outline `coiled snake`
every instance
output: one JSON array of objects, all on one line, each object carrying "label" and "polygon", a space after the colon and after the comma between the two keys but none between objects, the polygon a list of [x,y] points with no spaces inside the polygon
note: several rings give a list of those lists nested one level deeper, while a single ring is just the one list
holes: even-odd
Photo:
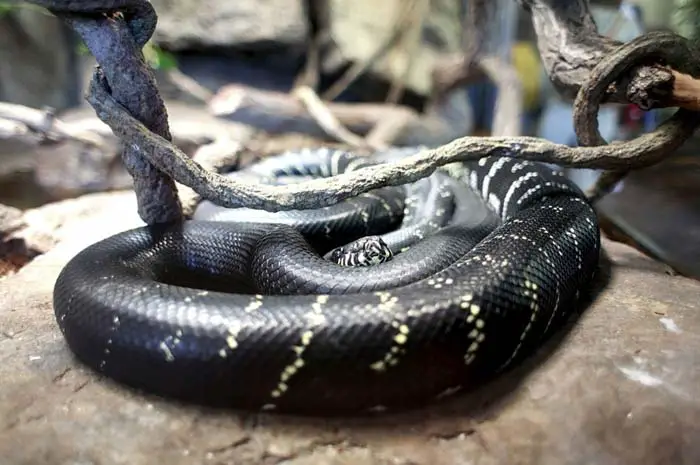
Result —
[{"label": "coiled snake", "polygon": [[[347,413],[412,407],[473,386],[527,356],[570,315],[581,291],[590,283],[598,261],[600,241],[596,215],[581,191],[558,171],[547,166],[506,156],[486,158],[438,172],[411,186],[383,188],[320,210],[275,213],[222,209],[204,202],[193,220],[180,225],[145,227],[119,233],[84,249],[60,273],[54,291],[55,316],[69,347],[85,364],[118,381],[160,395],[228,407],[318,414]],[[286,175],[327,176],[386,159],[386,154],[363,158],[319,148],[272,157],[234,176],[268,176],[271,183]],[[373,264],[369,258],[379,243],[362,237],[380,235],[393,253]],[[343,259],[346,250],[334,249],[356,240],[355,260]]]}]

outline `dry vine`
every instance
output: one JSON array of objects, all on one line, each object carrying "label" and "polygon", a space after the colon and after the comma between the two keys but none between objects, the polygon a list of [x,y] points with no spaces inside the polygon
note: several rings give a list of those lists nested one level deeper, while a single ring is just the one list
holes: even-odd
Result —
[{"label": "dry vine", "polygon": [[[689,138],[700,123],[697,112],[682,110],[656,130],[631,141],[590,147],[570,147],[531,137],[465,137],[398,162],[365,169],[328,179],[317,180],[281,187],[253,184],[227,179],[204,168],[187,157],[171,143],[166,114],[151,73],[144,61],[140,49],[152,34],[156,20],[155,12],[146,0],[31,0],[66,19],[81,35],[100,65],[95,73],[88,97],[97,114],[125,143],[124,162],[134,178],[140,216],[148,224],[180,220],[182,213],[175,186],[175,181],[190,187],[204,198],[226,207],[248,207],[272,211],[313,208],[329,205],[381,186],[404,184],[428,175],[441,165],[493,155],[505,155],[574,167],[612,170],[619,173],[658,162]],[[632,100],[648,108],[662,106],[669,102],[675,74],[662,66],[664,61],[679,70],[694,76],[700,75],[697,58],[684,38],[668,33],[648,34],[623,46],[598,35],[585,0],[562,2],[558,0],[519,0],[530,13],[538,34],[539,47],[548,72],[565,96],[576,90],[577,131],[583,143],[598,144],[602,140],[585,138],[595,127],[595,113],[602,100]],[[653,45],[659,41],[667,45],[661,49]],[[120,10],[124,16],[105,15]],[[652,62],[654,67],[640,66]]]}]

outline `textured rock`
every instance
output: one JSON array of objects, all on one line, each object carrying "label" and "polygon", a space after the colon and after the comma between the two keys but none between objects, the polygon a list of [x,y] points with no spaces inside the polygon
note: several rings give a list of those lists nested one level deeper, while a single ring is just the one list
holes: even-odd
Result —
[{"label": "textured rock", "polygon": [[540,357],[479,392],[422,411],[374,419],[321,421],[208,411],[136,394],[98,377],[74,362],[55,324],[51,304],[52,283],[66,261],[86,245],[115,232],[140,224],[132,193],[95,194],[29,211],[24,218],[29,225],[52,232],[59,245],[15,274],[0,281],[0,464],[125,464],[274,464],[297,465],[315,464],[546,465],[668,465],[700,464],[700,371],[696,360],[700,349],[700,283],[663,273],[664,267],[619,244],[604,243],[613,263],[610,283],[567,335],[552,343]]},{"label": "textured rock", "polygon": [[[461,15],[459,3],[449,0],[435,0],[428,3],[430,9],[415,47],[410,44],[413,39],[409,38],[403,41],[405,46],[396,47],[370,66],[371,79],[382,78],[387,82],[405,77],[406,89],[424,96],[429,94],[432,88],[431,71],[436,60],[441,55],[459,51],[461,34]],[[324,69],[329,70],[343,67],[352,62],[366,62],[391,34],[395,26],[395,22],[407,8],[407,0],[387,0],[380,2],[372,0],[330,0],[331,36],[340,56],[329,58],[324,64]],[[372,84],[361,78],[357,81],[366,85]]]},{"label": "textured rock", "polygon": [[159,19],[157,30],[154,36],[156,42],[174,50],[201,48],[231,47],[253,51],[272,51],[277,47],[303,50],[307,35],[307,27],[302,0],[262,0],[226,2],[215,0],[194,1],[190,0],[153,0],[152,3],[158,13]]},{"label": "textured rock", "polygon": [[[152,0],[160,19],[153,41],[171,51],[198,50],[203,56],[182,55],[183,70],[211,90],[228,82],[246,82],[252,77],[240,72],[240,64],[231,64],[232,58],[216,57],[221,50],[233,50],[253,55],[256,63],[275,71],[270,74],[295,74],[299,58],[306,52],[308,32],[306,13],[301,0],[238,1],[234,2],[178,0]],[[362,94],[362,98],[383,100],[390,82],[397,79],[404,80],[406,91],[424,97],[432,90],[431,71],[438,56],[458,51],[460,46],[461,28],[459,3],[451,0],[434,0],[428,3],[430,9],[417,40],[412,39],[413,31],[395,47],[371,65],[367,73],[359,78],[351,90]],[[321,64],[322,71],[334,75],[354,63],[367,61],[392,33],[395,21],[407,7],[405,0],[331,0],[329,4],[330,41],[327,45]],[[274,82],[277,90],[287,85],[274,77],[262,77],[268,84]],[[235,57],[236,61],[244,61],[243,57]]]},{"label": "textured rock", "polygon": [[0,64],[0,100],[41,108],[46,104],[60,110],[75,105],[80,99],[80,74],[77,54],[77,41],[68,33],[69,29],[62,21],[46,12],[22,5],[0,15]]},{"label": "textured rock", "polygon": [[25,239],[13,237],[13,235],[26,226],[23,217],[21,210],[1,204],[0,205],[0,276],[11,273],[17,269],[22,267],[36,255],[27,245]]}]

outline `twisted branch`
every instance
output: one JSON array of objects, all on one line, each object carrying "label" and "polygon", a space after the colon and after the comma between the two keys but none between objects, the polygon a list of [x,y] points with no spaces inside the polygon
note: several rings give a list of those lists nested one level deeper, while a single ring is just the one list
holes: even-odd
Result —
[{"label": "twisted branch", "polygon": [[[600,104],[609,86],[624,72],[642,60],[657,59],[677,68],[682,69],[695,76],[700,76],[700,61],[688,41],[679,39],[676,34],[658,31],[649,33],[618,48],[614,54],[601,60],[591,72],[587,83],[581,87],[574,103],[574,125],[580,145],[599,146],[607,143],[599,132],[597,116]],[[681,108],[663,125],[669,133],[676,133],[678,139],[661,150],[643,153],[644,163],[648,165],[660,162],[689,138],[700,124],[700,113],[687,109]],[[621,168],[604,166],[602,168],[610,170],[603,174],[588,194],[595,201],[610,192],[621,179],[632,169],[637,167],[633,164]]]},{"label": "twisted branch", "polygon": [[436,149],[426,150],[397,162],[365,168],[331,178],[319,179],[287,186],[258,185],[229,179],[206,170],[182,154],[171,143],[149,131],[114,100],[106,90],[104,77],[98,72],[93,80],[88,98],[100,118],[120,137],[131,142],[145,159],[181,183],[191,187],[204,198],[226,207],[245,207],[273,211],[317,208],[334,204],[367,191],[388,185],[394,186],[416,181],[431,174],[440,166],[455,162],[474,160],[487,156],[516,156],[521,159],[546,162],[581,168],[616,169],[620,170],[648,166],[681,144],[697,125],[697,120],[682,119],[677,115],[652,132],[631,141],[594,147],[571,147],[532,137],[463,137]]},{"label": "twisted branch", "polygon": [[[656,130],[631,141],[591,147],[570,147],[531,137],[464,137],[436,149],[426,150],[398,162],[363,169],[332,178],[315,180],[288,186],[257,185],[229,179],[207,170],[180,152],[171,142],[164,108],[140,51],[146,36],[150,37],[154,25],[142,19],[150,14],[144,6],[146,0],[39,0],[34,3],[47,5],[66,18],[81,34],[100,64],[93,77],[88,99],[98,115],[128,147],[123,157],[135,180],[140,216],[149,224],[181,219],[180,203],[177,199],[174,180],[191,188],[203,198],[226,207],[247,207],[270,211],[317,208],[330,205],[379,187],[413,182],[434,172],[439,166],[494,155],[554,163],[570,167],[606,169],[620,172],[653,164],[674,150],[690,136],[698,125],[697,113],[679,112]],[[538,34],[540,49],[550,75],[563,93],[580,92],[576,108],[590,128],[594,126],[599,98],[621,98],[644,95],[644,102],[652,106],[669,100],[659,89],[673,89],[673,74],[661,67],[645,76],[639,61],[645,59],[644,48],[659,37],[646,36],[631,42],[622,56],[623,63],[610,70],[611,75],[625,71],[628,80],[618,80],[604,91],[601,82],[614,81],[614,76],[591,74],[589,70],[606,55],[613,55],[617,44],[598,36],[585,0],[519,0],[532,15]],[[677,45],[687,61],[673,64],[694,76],[698,61],[683,38],[670,34],[667,39]],[[105,11],[126,10],[126,19],[101,17]],[[74,16],[78,7],[93,17]],[[670,80],[656,79],[662,75],[670,75]],[[605,66],[620,58],[610,57]]]},{"label": "twisted branch", "polygon": [[[615,53],[621,42],[599,34],[587,0],[516,0],[530,15],[537,37],[538,49],[548,76],[561,96],[570,100],[575,99],[580,89],[588,80],[590,72],[601,60]],[[634,103],[646,110],[663,106],[668,99],[674,80],[671,71],[658,64],[650,63],[639,63],[625,71],[624,75],[606,90],[602,102]]]},{"label": "twisted branch", "polygon": [[[147,0],[32,0],[29,2],[44,7],[66,21],[80,36],[99,64],[99,68],[105,76],[111,95],[152,132],[169,141],[171,137],[166,109],[157,89],[154,76],[142,53],[142,49],[154,32],[157,19],[155,11]],[[126,169],[133,178],[139,214],[144,221],[150,224],[182,220],[182,213],[175,183],[171,178],[138,155],[139,150],[127,141],[122,156]]]}]

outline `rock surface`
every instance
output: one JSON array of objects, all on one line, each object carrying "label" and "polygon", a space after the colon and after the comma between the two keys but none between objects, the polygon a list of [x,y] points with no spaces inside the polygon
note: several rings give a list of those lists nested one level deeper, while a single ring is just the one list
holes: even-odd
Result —
[{"label": "rock surface", "polygon": [[693,465],[700,462],[700,371],[696,356],[700,351],[700,283],[664,274],[664,267],[619,244],[604,242],[613,263],[611,279],[607,287],[566,336],[536,360],[476,393],[414,413],[371,419],[322,421],[209,411],[136,394],[100,378],[74,362],[55,324],[51,302],[52,285],[63,264],[82,248],[103,237],[140,224],[132,193],[93,194],[26,212],[23,220],[36,230],[50,232],[59,245],[0,283],[0,461],[3,465],[124,464],[270,464],[303,465],[309,464],[552,465],[594,464],[599,465]]},{"label": "rock surface", "polygon": [[252,52],[280,52],[275,48],[303,51],[308,32],[302,0],[267,0],[224,2],[216,0],[199,1],[185,0],[152,0],[153,5],[159,17],[158,26],[153,40],[173,50],[227,47],[242,49]]},{"label": "rock surface", "polygon": [[[429,95],[432,89],[431,71],[436,60],[441,55],[460,51],[461,25],[461,12],[460,3],[449,0],[433,0],[429,2],[421,2],[429,7],[429,12],[414,44],[410,43],[415,40],[410,36],[416,32],[412,30],[401,43],[371,65],[369,74],[389,81],[403,78],[407,89],[421,95]],[[330,0],[331,36],[341,59],[336,61],[331,56],[323,66],[326,70],[347,65],[348,62],[366,62],[393,32],[396,20],[406,12],[409,3],[405,0],[387,0],[380,2],[372,0]],[[363,91],[370,92],[372,82],[361,78],[357,82],[369,87]]]},{"label": "rock surface", "polygon": [[[81,99],[79,58],[77,56],[77,41],[68,33],[69,29],[62,21],[42,10],[29,5],[20,3],[19,7],[0,13],[0,64],[0,100],[40,108],[46,105],[61,109],[75,105]],[[3,6],[7,7],[7,2],[3,2]]]},{"label": "rock surface", "polygon": [[[262,63],[276,73],[293,74],[306,51],[309,32],[307,13],[301,0],[238,1],[234,2],[179,0],[152,0],[159,19],[153,42],[171,51],[177,52],[188,51],[178,59],[188,63],[183,70],[207,87],[217,89],[211,81],[246,82],[250,77],[227,61],[246,61],[244,57],[206,56],[224,51],[234,51],[253,56],[256,63]],[[407,91],[422,97],[428,96],[432,88],[431,71],[438,56],[459,51],[461,28],[459,3],[451,0],[434,0],[426,4],[430,8],[420,31],[415,27],[398,44],[371,64],[367,73],[359,78],[350,89],[359,92],[365,100],[385,99],[389,81],[403,80]],[[331,0],[329,4],[329,38],[321,62],[321,70],[330,75],[335,75],[354,63],[368,61],[393,33],[396,21],[408,8],[406,0]],[[212,68],[211,61],[218,61],[225,71],[202,71],[198,68]],[[223,73],[227,75],[218,78],[209,75]],[[191,51],[198,51],[200,56],[192,56]],[[276,80],[271,77],[263,80],[270,81]]]}]

